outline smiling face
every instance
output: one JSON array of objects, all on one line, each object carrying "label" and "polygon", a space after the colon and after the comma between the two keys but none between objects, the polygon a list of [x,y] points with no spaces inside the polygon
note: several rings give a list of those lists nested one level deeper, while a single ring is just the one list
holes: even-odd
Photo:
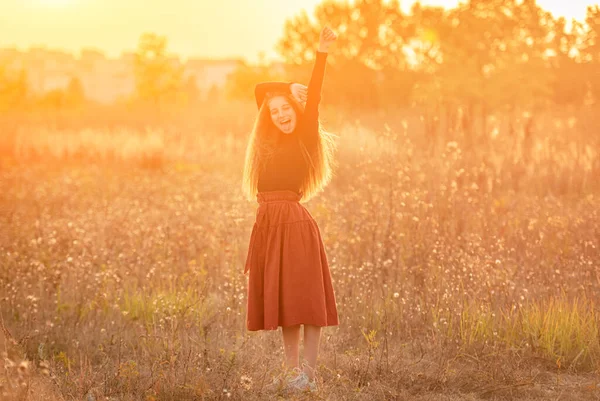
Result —
[{"label": "smiling face", "polygon": [[274,124],[279,130],[285,134],[290,134],[295,130],[297,118],[296,112],[292,106],[284,96],[275,96],[270,100],[269,105],[270,115]]}]

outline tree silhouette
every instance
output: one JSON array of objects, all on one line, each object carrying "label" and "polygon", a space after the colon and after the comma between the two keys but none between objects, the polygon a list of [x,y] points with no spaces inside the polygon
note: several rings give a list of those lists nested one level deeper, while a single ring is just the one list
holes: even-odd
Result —
[{"label": "tree silhouette", "polygon": [[263,54],[260,54],[258,62],[255,66],[245,63],[240,63],[237,67],[228,77],[225,89],[226,96],[231,99],[245,99],[249,100],[254,98],[254,91],[255,85],[259,82],[276,81],[280,81],[284,80],[284,76],[271,65],[268,64]]},{"label": "tree silhouette", "polygon": [[585,69],[589,78],[589,86],[593,97],[596,101],[600,101],[600,6],[598,5],[588,7],[587,12],[586,22],[588,29],[585,35],[584,44],[582,51],[582,56],[586,67]]},{"label": "tree silhouette", "polygon": [[11,72],[4,66],[0,64],[0,111],[4,111],[18,109],[24,106],[28,100],[29,92],[27,81],[27,76],[24,70],[17,72]]},{"label": "tree silhouette", "polygon": [[451,9],[413,5],[409,14],[403,14],[397,1],[358,0],[353,3],[326,0],[315,8],[314,19],[303,12],[286,22],[283,36],[277,48],[287,63],[298,67],[305,78],[313,58],[319,27],[329,25],[341,35],[330,57],[328,79],[323,90],[327,98],[350,107],[392,109],[413,103],[420,111],[427,139],[433,143],[441,132],[447,137],[459,135],[470,145],[487,141],[490,135],[488,126],[489,116],[507,116],[511,134],[521,130],[526,138],[533,134],[536,118],[551,107],[568,105],[579,108],[591,92],[595,100],[600,99],[600,6],[588,8],[587,27],[573,20],[573,30],[568,30],[565,19],[557,19],[537,5],[536,0],[471,0]]},{"label": "tree silhouette", "polygon": [[159,110],[164,106],[168,104],[175,104],[180,103],[182,99],[181,95],[184,91],[183,70],[179,63],[178,59],[174,58],[168,57],[166,50],[167,46],[167,38],[151,33],[145,33],[140,38],[134,61],[137,99],[144,104],[149,105]]},{"label": "tree silhouette", "polygon": [[[406,104],[410,86],[405,79],[398,79],[397,72],[406,68],[408,62],[405,54],[401,51],[405,41],[405,32],[407,28],[397,0],[390,1],[376,0],[358,0],[353,4],[326,0],[315,8],[313,23],[304,11],[286,22],[283,37],[276,47],[288,64],[304,67],[302,76],[307,76],[307,69],[314,58],[321,26],[330,25],[340,34],[334,49],[330,55],[328,79],[324,89],[327,95],[337,98],[343,98],[347,104],[363,108],[378,108],[383,101],[402,104]],[[394,93],[394,96],[382,96],[384,84],[388,93]],[[353,84],[360,81],[360,85]]]}]

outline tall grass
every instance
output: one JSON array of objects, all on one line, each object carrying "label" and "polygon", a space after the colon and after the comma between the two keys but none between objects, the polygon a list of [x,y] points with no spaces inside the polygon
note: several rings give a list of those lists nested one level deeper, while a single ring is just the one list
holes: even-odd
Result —
[{"label": "tall grass", "polygon": [[[426,149],[408,123],[373,131],[357,122],[331,127],[340,134],[339,168],[329,188],[306,205],[320,225],[329,259],[340,316],[340,326],[324,329],[319,364],[322,396],[334,399],[414,399],[471,393],[484,397],[510,393],[534,399],[541,394],[539,374],[523,385],[523,371],[541,365],[546,372],[586,375],[598,371],[600,355],[596,303],[599,293],[600,229],[599,158],[591,143],[564,144],[561,136],[542,135],[526,154],[519,150],[519,139],[497,137],[474,151],[461,148],[460,141],[441,141]],[[246,277],[242,273],[256,205],[244,202],[240,188],[244,132],[215,135],[217,129],[200,134],[169,130],[46,130],[23,127],[4,137],[5,162],[0,169],[0,309],[7,332],[36,372],[47,364],[54,387],[67,399],[265,399],[263,388],[282,363],[281,338],[277,332],[250,333],[245,330]],[[512,366],[512,373],[497,373],[505,366]]]}]

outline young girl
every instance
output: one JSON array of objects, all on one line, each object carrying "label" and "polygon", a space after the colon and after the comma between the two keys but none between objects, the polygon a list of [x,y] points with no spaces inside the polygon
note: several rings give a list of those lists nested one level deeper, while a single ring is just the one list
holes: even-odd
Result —
[{"label": "young girl", "polygon": [[[243,189],[249,200],[256,199],[259,204],[249,246],[244,272],[249,272],[247,307],[247,329],[251,331],[262,330],[277,330],[281,325],[286,358],[286,372],[274,380],[274,385],[284,389],[317,390],[314,376],[321,332],[321,327],[338,325],[337,307],[327,259],[319,229],[313,217],[301,203],[309,199],[327,185],[332,176],[334,143],[331,135],[322,130],[319,121],[319,105],[328,49],[337,37],[331,29],[325,27],[320,34],[319,45],[308,89],[301,85],[278,82],[261,83],[256,86],[255,94],[259,112],[247,146],[243,183]],[[304,325],[304,362],[299,369],[299,351],[300,325]]]}]

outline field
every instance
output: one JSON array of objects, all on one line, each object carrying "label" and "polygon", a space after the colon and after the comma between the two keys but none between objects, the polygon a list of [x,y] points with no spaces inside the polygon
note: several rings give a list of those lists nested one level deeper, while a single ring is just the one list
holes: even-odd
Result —
[{"label": "field", "polygon": [[[592,139],[575,135],[572,121],[547,118],[533,139],[498,135],[467,149],[459,139],[440,140],[426,147],[413,118],[370,125],[376,117],[348,121],[329,111],[329,129],[338,135],[338,166],[332,184],[305,205],[319,223],[331,268],[341,325],[323,329],[318,365],[319,392],[312,400],[600,400],[600,321],[597,310],[600,284],[600,156]],[[4,368],[1,374],[3,400],[259,400],[276,398],[262,389],[284,363],[281,332],[246,332],[245,327],[246,276],[242,272],[257,203],[243,199],[240,188],[246,135],[253,121],[245,114],[241,124],[212,121],[204,127],[169,129],[23,126],[2,132],[0,175],[0,304]]]}]

